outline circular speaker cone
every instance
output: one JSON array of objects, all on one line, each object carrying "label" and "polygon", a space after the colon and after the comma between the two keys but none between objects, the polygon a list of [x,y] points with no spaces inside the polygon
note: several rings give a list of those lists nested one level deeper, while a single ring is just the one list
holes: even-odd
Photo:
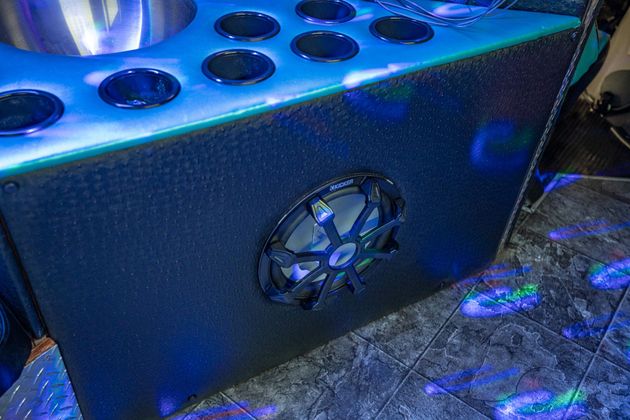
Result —
[{"label": "circular speaker cone", "polygon": [[172,100],[179,94],[181,87],[177,79],[171,75],[160,70],[139,68],[126,70],[114,74],[105,79],[99,87],[99,94],[103,101],[118,108],[131,109],[144,109],[156,107],[164,104]]},{"label": "circular speaker cone", "polygon": [[279,23],[273,18],[267,15],[256,12],[236,12],[224,16],[218,19],[215,25],[215,30],[220,34],[228,38],[240,41],[246,41],[253,42],[265,40],[271,38],[279,33],[280,29]]},{"label": "circular speaker cone", "polygon": [[275,71],[275,66],[272,60],[264,54],[256,51],[240,49],[234,49],[216,53],[208,57],[204,62],[202,68],[205,75],[209,78],[219,83],[231,85],[249,85],[258,83],[267,79],[273,75]]},{"label": "circular speaker cone", "polygon": [[324,304],[328,296],[346,287],[354,293],[361,293],[365,287],[365,279],[368,271],[380,261],[392,258],[398,252],[398,245],[395,240],[399,227],[404,220],[404,202],[394,184],[385,178],[375,174],[360,174],[331,181],[306,196],[288,212],[284,215],[267,241],[259,263],[259,277],[262,288],[272,300],[291,305],[300,305],[305,309],[318,309]]},{"label": "circular speaker cone", "polygon": [[308,60],[320,62],[341,62],[353,58],[359,51],[359,46],[352,38],[340,33],[328,31],[314,31],[299,35],[292,41],[291,48],[297,55]]},{"label": "circular speaker cone", "polygon": [[329,24],[341,23],[349,21],[356,16],[356,11],[354,7],[345,1],[341,0],[302,0],[296,7],[296,13],[305,20],[316,23]]},{"label": "circular speaker cone", "polygon": [[37,90],[14,90],[0,93],[0,136],[9,136],[29,134],[44,129],[57,121],[63,115],[64,107],[60,99],[49,93]]},{"label": "circular speaker cone", "polygon": [[371,24],[370,29],[373,35],[383,40],[394,43],[403,44],[417,44],[425,42],[431,39],[434,34],[433,30],[427,23],[406,17],[398,16],[390,16],[377,19]]}]

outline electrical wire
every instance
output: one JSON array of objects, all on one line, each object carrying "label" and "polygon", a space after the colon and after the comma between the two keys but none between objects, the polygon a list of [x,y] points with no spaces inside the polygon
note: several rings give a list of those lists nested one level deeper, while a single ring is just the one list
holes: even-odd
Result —
[{"label": "electrical wire", "polygon": [[[516,4],[519,0],[491,0],[490,4],[480,10],[473,11],[473,9],[469,7],[470,13],[460,16],[447,16],[426,8],[422,6],[414,0],[365,0],[377,4],[386,10],[393,14],[422,20],[435,25],[443,26],[464,27],[472,25],[480,20],[490,16],[498,14],[497,10],[500,9],[503,11],[508,9]],[[456,5],[461,3],[452,3]]]}]

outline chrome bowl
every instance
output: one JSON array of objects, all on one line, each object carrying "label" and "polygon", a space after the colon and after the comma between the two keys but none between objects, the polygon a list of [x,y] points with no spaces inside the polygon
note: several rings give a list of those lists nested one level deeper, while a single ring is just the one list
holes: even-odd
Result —
[{"label": "chrome bowl", "polygon": [[141,49],[155,44],[176,34],[188,26],[196,15],[197,9],[194,0],[1,0],[0,5],[0,42],[25,50],[45,53],[78,56],[89,56]]}]

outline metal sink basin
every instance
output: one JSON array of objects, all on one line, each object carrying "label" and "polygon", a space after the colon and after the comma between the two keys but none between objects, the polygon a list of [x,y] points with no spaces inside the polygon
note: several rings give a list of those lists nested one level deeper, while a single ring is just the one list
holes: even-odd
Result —
[{"label": "metal sink basin", "polygon": [[106,54],[139,49],[147,47],[169,38],[184,29],[195,17],[197,9],[194,0],[1,0],[0,5],[0,42],[8,44],[24,50],[61,55],[86,56]]}]

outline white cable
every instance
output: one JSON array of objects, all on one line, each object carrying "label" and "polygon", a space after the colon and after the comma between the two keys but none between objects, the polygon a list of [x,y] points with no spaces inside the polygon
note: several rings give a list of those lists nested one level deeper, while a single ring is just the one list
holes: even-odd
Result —
[{"label": "white cable", "polygon": [[498,9],[507,10],[516,4],[518,0],[492,0],[488,6],[477,12],[471,11],[469,14],[460,16],[448,16],[437,13],[422,6],[413,0],[368,0],[376,3],[389,12],[398,15],[427,21],[435,25],[445,26],[464,27],[472,25],[482,19],[492,15]]}]

